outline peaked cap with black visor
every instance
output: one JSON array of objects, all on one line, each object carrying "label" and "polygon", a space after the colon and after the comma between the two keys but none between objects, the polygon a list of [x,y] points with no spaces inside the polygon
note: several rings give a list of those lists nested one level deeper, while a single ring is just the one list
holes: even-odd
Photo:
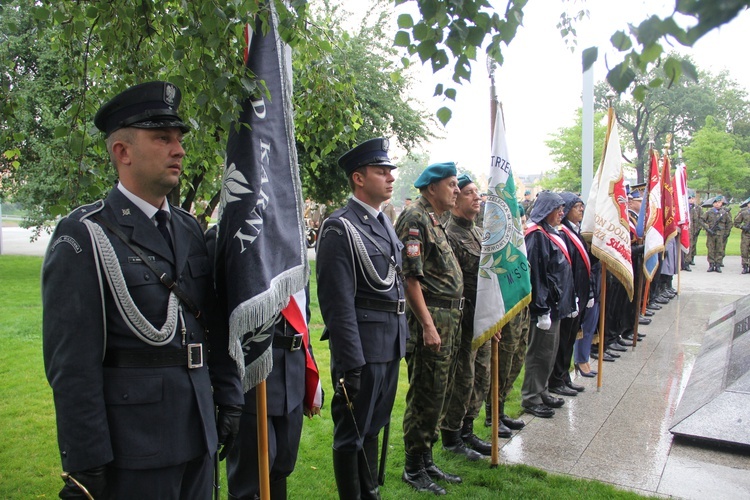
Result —
[{"label": "peaked cap with black visor", "polygon": [[184,133],[190,132],[190,128],[185,124],[178,114],[178,108],[181,101],[181,93],[178,87],[171,83],[162,81],[155,81],[141,84],[130,87],[102,105],[96,114],[94,120],[95,126],[109,137],[114,132],[122,128],[129,127],[148,129],[155,128],[178,128]]},{"label": "peaked cap with black visor", "polygon": [[389,140],[385,138],[375,138],[364,142],[358,145],[347,152],[338,159],[338,164],[345,172],[347,176],[351,175],[357,169],[364,166],[383,166],[393,169],[398,168],[392,162],[388,156]]}]

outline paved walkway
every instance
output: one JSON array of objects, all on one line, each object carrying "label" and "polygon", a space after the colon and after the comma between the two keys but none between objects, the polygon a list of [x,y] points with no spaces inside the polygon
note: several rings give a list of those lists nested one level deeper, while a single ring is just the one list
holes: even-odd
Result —
[{"label": "paved walkway", "polygon": [[[693,499],[735,499],[750,498],[750,454],[702,446],[674,439],[669,430],[673,415],[689,379],[711,313],[743,296],[743,290],[750,288],[750,275],[740,275],[740,257],[727,257],[723,274],[706,273],[705,257],[699,257],[692,273],[682,272],[679,295],[654,316],[651,325],[640,327],[647,336],[634,350],[626,352],[614,363],[604,363],[603,387],[597,392],[595,379],[577,377],[576,382],[586,386],[586,391],[573,398],[566,398],[566,405],[551,419],[541,419],[524,415],[527,427],[501,443],[501,461],[526,464],[552,472],[601,481],[644,494]],[[4,227],[2,254],[44,255],[49,236],[44,233],[37,242],[29,243],[30,232],[19,228]]]},{"label": "paved walkway", "polygon": [[705,257],[698,257],[692,272],[682,272],[680,295],[655,314],[651,324],[639,330],[648,336],[615,362],[604,364],[602,389],[596,390],[596,378],[578,377],[575,382],[586,386],[586,391],[575,397],[567,397],[565,406],[550,420],[523,415],[528,425],[501,446],[501,460],[511,463],[523,463],[553,472],[602,481],[643,494],[695,499],[729,499],[750,498],[750,454],[702,446],[674,439],[669,431],[673,415],[689,379],[711,313],[741,297],[740,293],[750,285],[750,275],[740,275],[740,257],[726,257],[724,273],[706,273]]}]

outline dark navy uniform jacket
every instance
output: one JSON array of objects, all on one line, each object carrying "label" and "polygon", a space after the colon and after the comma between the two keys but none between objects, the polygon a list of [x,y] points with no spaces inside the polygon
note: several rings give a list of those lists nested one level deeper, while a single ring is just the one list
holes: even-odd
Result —
[{"label": "dark navy uniform jacket", "polygon": [[404,291],[399,279],[388,292],[379,292],[368,286],[358,257],[353,257],[354,250],[349,242],[346,230],[340,219],[345,218],[364,230],[390,255],[385,255],[369,238],[362,236],[362,241],[379,276],[385,278],[392,256],[400,268],[402,246],[386,216],[385,227],[354,200],[350,200],[345,207],[334,212],[321,228],[318,243],[317,262],[318,296],[322,314],[326,327],[324,338],[329,338],[332,360],[338,370],[345,372],[369,363],[382,363],[402,358],[405,353],[405,346],[408,330],[405,315],[355,307],[355,297],[394,301],[404,298]]},{"label": "dark navy uniform jacket", "polygon": [[[191,215],[171,206],[171,225],[175,257],[151,220],[118,190],[114,188],[105,201],[77,209],[58,224],[47,251],[42,274],[43,316],[43,347],[46,372],[53,391],[63,469],[72,472],[112,463],[116,468],[149,469],[175,465],[217,450],[215,404],[243,404],[242,388],[234,361],[228,356],[226,328],[221,323],[211,324],[208,340],[204,329],[185,306],[186,343],[203,343],[204,357],[210,366],[192,369],[182,366],[131,368],[103,366],[104,351],[181,348],[182,338],[179,325],[175,337],[165,347],[153,347],[136,336],[122,318],[84,222],[93,212],[117,226],[149,257],[158,269],[169,273],[209,320],[215,301],[209,258],[201,228]],[[165,323],[169,291],[128,246],[109,230],[105,230],[120,265],[131,299],[148,321],[158,329]]]}]

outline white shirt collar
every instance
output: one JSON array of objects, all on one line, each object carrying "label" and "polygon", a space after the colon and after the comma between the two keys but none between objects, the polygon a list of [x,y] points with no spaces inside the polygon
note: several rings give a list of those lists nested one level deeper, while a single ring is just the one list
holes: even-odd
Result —
[{"label": "white shirt collar", "polygon": [[[136,195],[132,193],[120,182],[118,182],[117,187],[120,191],[124,195],[144,213],[149,219],[153,220],[155,215],[159,209],[158,209],[151,204],[140,198]],[[166,210],[171,220],[171,214],[166,197],[160,210]]]},{"label": "white shirt collar", "polygon": [[355,196],[352,196],[351,199],[359,204],[370,214],[375,218],[380,214],[380,211],[360,200]]}]

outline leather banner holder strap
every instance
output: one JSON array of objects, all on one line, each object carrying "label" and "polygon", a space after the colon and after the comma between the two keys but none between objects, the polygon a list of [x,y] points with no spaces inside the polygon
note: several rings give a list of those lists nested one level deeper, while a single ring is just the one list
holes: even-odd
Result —
[{"label": "leather banner holder strap", "polygon": [[91,217],[107,228],[122,240],[141,260],[155,275],[159,277],[160,282],[176,295],[187,307],[193,315],[201,324],[205,328],[201,312],[196,305],[168,274],[157,269],[146,255],[141,248],[137,246],[117,227],[97,214]]}]

